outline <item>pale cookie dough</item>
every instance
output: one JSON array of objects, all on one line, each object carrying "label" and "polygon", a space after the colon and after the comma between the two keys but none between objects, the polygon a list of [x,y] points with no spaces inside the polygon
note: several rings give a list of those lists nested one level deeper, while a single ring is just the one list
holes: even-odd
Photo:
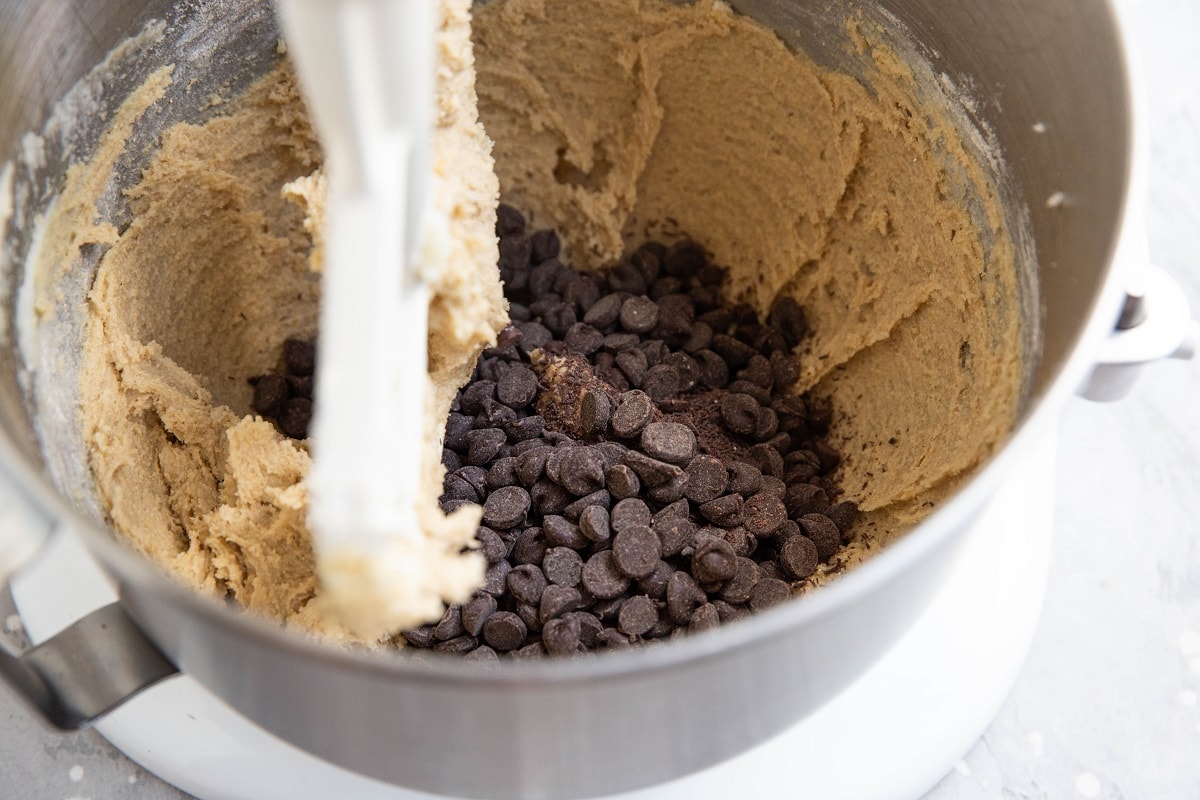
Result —
[{"label": "pale cookie dough", "polygon": [[[483,579],[483,557],[461,551],[472,543],[481,511],[471,507],[446,518],[436,506],[442,483],[440,430],[429,428],[423,453],[422,580],[397,582],[392,606],[361,608],[353,580],[335,592],[340,615],[329,615],[330,593],[319,590],[305,517],[308,451],[250,413],[250,378],[275,368],[284,338],[315,333],[319,282],[309,266],[319,267],[323,193],[319,151],[289,69],[281,67],[255,85],[224,114],[200,126],[177,125],[164,133],[160,150],[129,197],[135,217],[125,232],[102,231],[112,247],[102,259],[90,297],[90,320],[81,385],[83,426],[97,487],[113,525],[141,551],[189,583],[233,598],[254,611],[369,642],[442,613],[442,601],[463,601]],[[445,2],[439,51],[437,128],[434,140],[435,202],[449,219],[448,265],[434,286],[429,318],[429,380],[424,387],[428,419],[444,419],[456,389],[467,380],[479,353],[508,320],[496,269],[495,207],[499,197],[487,139],[476,117],[467,0]],[[126,114],[135,114],[156,100],[169,71],[127,103]],[[63,194],[69,197],[88,184],[77,175]],[[114,131],[102,150],[123,147],[123,136]]]},{"label": "pale cookie dough", "polygon": [[1000,443],[1016,418],[1021,371],[1014,257],[995,190],[941,109],[918,105],[916,80],[890,49],[868,44],[856,28],[848,36],[866,63],[870,90],[852,77],[823,70],[802,54],[793,55],[773,33],[713,1],[685,7],[654,0],[509,0],[482,7],[474,29],[479,65],[480,115],[493,139],[503,198],[545,224],[565,230],[575,267],[596,268],[612,263],[632,243],[684,233],[696,239],[730,270],[726,295],[764,312],[781,292],[793,295],[805,310],[814,333],[804,344],[799,390],[830,398],[839,416],[832,436],[845,458],[839,481],[867,514],[857,543],[833,563],[834,570],[910,525]]},{"label": "pale cookie dough", "polygon": [[[857,542],[825,571],[855,562],[918,520],[1001,442],[1015,419],[1021,380],[1014,258],[993,188],[949,121],[937,108],[920,107],[913,75],[886,49],[851,36],[870,69],[871,89],[788,51],[773,34],[715,2],[678,7],[658,0],[497,0],[478,9],[474,31],[476,80],[464,0],[444,3],[436,158],[442,178],[437,202],[452,216],[457,247],[431,308],[428,419],[442,419],[479,353],[507,318],[495,264],[494,209],[499,193],[542,225],[561,229],[575,267],[603,268],[643,238],[691,235],[730,268],[729,295],[765,310],[781,291],[800,299],[816,332],[802,345],[804,369],[796,390],[830,397],[838,413],[833,437],[844,455],[841,482],[866,513]],[[273,368],[283,338],[315,330],[322,203],[319,154],[288,71],[280,68],[206,125],[173,127],[131,199],[138,214],[126,231],[98,231],[95,240],[109,242],[93,292],[81,415],[96,484],[114,527],[146,554],[188,582],[281,620],[371,643],[380,634],[335,625],[314,568],[305,518],[308,451],[249,414],[249,378]],[[443,517],[435,505],[441,490],[440,428],[429,426],[425,457],[426,533],[450,558],[472,539],[479,510]],[[447,600],[466,597],[483,564],[473,555],[459,585],[441,587]],[[474,108],[477,89],[481,121],[495,143],[495,170]],[[91,184],[77,175],[65,193],[79,201]]]}]

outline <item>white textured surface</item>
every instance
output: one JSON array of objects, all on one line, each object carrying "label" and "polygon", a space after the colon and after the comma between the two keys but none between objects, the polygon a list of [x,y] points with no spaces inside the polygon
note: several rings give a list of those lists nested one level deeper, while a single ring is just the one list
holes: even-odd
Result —
[{"label": "white textured surface", "polygon": [[[1054,560],[1043,618],[1028,661],[1009,700],[979,743],[925,800],[976,800],[1000,798],[1195,798],[1200,788],[1200,495],[1200,363],[1169,362],[1149,368],[1129,399],[1112,406],[1073,403],[1061,427]],[[1150,247],[1154,261],[1181,281],[1195,310],[1200,311],[1200,67],[1194,54],[1200,37],[1200,4],[1194,0],[1124,0],[1137,11],[1130,18],[1149,84],[1147,109],[1152,137],[1149,216]],[[175,800],[185,796],[150,777],[91,733],[66,738],[47,732],[0,686],[0,795],[7,799]]]}]

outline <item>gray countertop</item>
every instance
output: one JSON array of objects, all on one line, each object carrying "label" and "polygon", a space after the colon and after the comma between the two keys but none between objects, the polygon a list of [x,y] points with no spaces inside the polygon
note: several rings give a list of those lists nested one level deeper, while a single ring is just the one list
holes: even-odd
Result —
[{"label": "gray countertop", "polygon": [[[1200,796],[1200,474],[1200,361],[1161,363],[1148,368],[1130,397],[1113,406],[1072,401],[1061,424],[1053,557],[1044,612],[1026,664],[1010,696],[984,736],[928,796],[926,800],[973,800],[977,798],[1194,798]],[[1196,314],[1200,312],[1200,65],[1195,54],[1200,35],[1200,4],[1193,0],[1125,0],[1133,9],[1131,34],[1142,55],[1151,138],[1149,233],[1152,258],[1182,284]],[[106,800],[171,800],[187,797],[130,762],[93,731],[64,737],[42,727],[5,687],[0,687],[0,795],[4,798],[102,798]]]}]

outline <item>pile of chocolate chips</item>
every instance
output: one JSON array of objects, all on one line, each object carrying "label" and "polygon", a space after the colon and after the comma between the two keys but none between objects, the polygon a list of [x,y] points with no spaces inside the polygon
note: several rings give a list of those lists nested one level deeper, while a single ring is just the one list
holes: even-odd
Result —
[{"label": "pile of chocolate chips", "polygon": [[471,381],[457,396],[446,424],[443,458],[447,473],[441,503],[446,512],[471,502],[484,508],[478,541],[488,563],[485,585],[466,603],[450,607],[438,623],[403,632],[408,644],[482,660],[573,655],[706,630],[781,602],[849,539],[856,505],[835,500],[839,492],[830,478],[841,458],[824,437],[831,423],[831,409],[787,392],[798,372],[793,351],[808,330],[802,309],[790,298],[778,300],[764,323],[748,305],[724,306],[720,288],[724,274],[695,242],[646,243],[605,273],[580,273],[559,261],[560,240],[553,230],[528,231],[521,213],[503,204],[499,209],[500,267],[513,322],[483,354]]},{"label": "pile of chocolate chips", "polygon": [[290,338],[284,341],[282,357],[282,369],[278,372],[252,377],[250,382],[254,389],[252,407],[256,413],[273,422],[284,435],[297,439],[307,438],[313,410],[313,378],[315,370],[315,341],[298,338]]}]

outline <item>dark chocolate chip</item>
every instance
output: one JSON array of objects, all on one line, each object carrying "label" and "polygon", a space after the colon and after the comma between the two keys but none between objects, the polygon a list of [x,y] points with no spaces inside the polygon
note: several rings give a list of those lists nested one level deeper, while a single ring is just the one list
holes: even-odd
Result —
[{"label": "dark chocolate chip", "polygon": [[482,633],[483,627],[489,617],[497,611],[498,606],[496,598],[492,595],[485,592],[476,592],[468,602],[462,606],[461,619],[464,629],[469,635],[477,637]]},{"label": "dark chocolate chip", "polygon": [[619,571],[632,578],[646,577],[653,572],[661,554],[661,545],[658,537],[649,525],[631,525],[624,528],[613,537],[612,546],[613,559]]},{"label": "dark chocolate chip", "polygon": [[489,495],[484,503],[483,512],[483,522],[490,527],[500,529],[506,529],[514,527],[522,522],[530,509],[531,503],[530,494],[523,488],[515,486],[508,486],[497,490]]},{"label": "dark chocolate chip", "polygon": [[602,599],[610,599],[615,598],[622,594],[629,586],[629,578],[617,567],[612,550],[603,550],[591,556],[583,566],[581,580],[583,587],[594,597]]},{"label": "dark chocolate chip", "polygon": [[687,625],[696,609],[707,601],[707,596],[692,576],[686,572],[676,570],[669,579],[666,594],[666,608],[671,621],[678,625]]},{"label": "dark chocolate chip", "polygon": [[722,599],[732,604],[741,604],[749,601],[760,576],[757,565],[752,559],[745,557],[738,557],[735,573],[721,588],[719,594]]},{"label": "dark chocolate chip", "polygon": [[733,433],[745,436],[752,434],[756,428],[760,406],[754,398],[746,394],[738,393],[732,393],[724,396],[720,402],[720,411],[722,422]]},{"label": "dark chocolate chip", "polygon": [[536,375],[527,367],[518,364],[511,367],[502,375],[497,383],[497,400],[513,409],[520,409],[530,404],[536,398],[538,387],[538,381]]},{"label": "dark chocolate chip", "polygon": [[776,605],[788,599],[790,595],[790,586],[784,581],[777,578],[761,576],[754,587],[749,603],[751,610],[757,612]]},{"label": "dark chocolate chip", "polygon": [[801,341],[808,329],[806,318],[802,308],[793,298],[785,296],[777,299],[771,309],[768,317],[770,324],[779,330],[790,347],[794,347]]},{"label": "dark chocolate chip", "polygon": [[523,530],[515,539],[510,555],[511,563],[507,566],[526,564],[541,564],[549,547],[542,527],[531,527]]},{"label": "dark chocolate chip", "polygon": [[765,493],[758,493],[747,498],[743,506],[744,525],[747,532],[759,538],[768,537],[776,534],[788,517],[787,510],[784,502],[776,496]]},{"label": "dark chocolate chip", "polygon": [[279,415],[278,420],[279,427],[284,434],[295,439],[306,439],[313,412],[313,402],[307,398],[295,397],[287,401]]},{"label": "dark chocolate chip", "polygon": [[509,594],[519,602],[531,605],[537,605],[540,601],[542,593],[546,588],[549,582],[538,566],[531,564],[526,564],[515,567],[508,575],[506,581]]},{"label": "dark chocolate chip", "polygon": [[646,454],[654,458],[674,464],[688,464],[696,453],[697,443],[695,432],[680,423],[654,422],[647,425],[641,432],[641,447]]},{"label": "dark chocolate chip", "polygon": [[723,582],[733,577],[738,570],[738,557],[732,545],[724,539],[708,535],[697,536],[691,563],[691,571],[696,580],[703,584]]},{"label": "dark chocolate chip", "polygon": [[852,501],[842,501],[826,509],[823,513],[835,523],[841,533],[843,543],[849,541],[851,528],[857,515],[857,504]]},{"label": "dark chocolate chip", "polygon": [[523,235],[526,223],[523,214],[511,205],[500,203],[497,208],[497,218],[495,230],[498,237],[507,237]]},{"label": "dark chocolate chip", "polygon": [[497,456],[508,439],[503,431],[497,428],[485,428],[472,431],[467,435],[468,445],[468,450],[466,458],[467,463],[474,466],[484,466]]},{"label": "dark chocolate chip", "polygon": [[804,535],[811,539],[816,546],[820,561],[824,562],[837,552],[841,544],[841,534],[836,525],[830,518],[822,514],[813,513],[802,516],[798,521]]},{"label": "dark chocolate chip", "polygon": [[630,333],[644,334],[649,332],[658,324],[659,316],[659,306],[648,297],[642,295],[628,298],[622,305],[618,317],[619,322],[622,328]]},{"label": "dark chocolate chip", "polygon": [[647,370],[643,383],[643,389],[652,401],[656,403],[661,403],[677,395],[680,391],[681,383],[679,374],[675,367],[669,364],[662,363],[651,367]]},{"label": "dark chocolate chip", "polygon": [[707,262],[707,257],[702,247],[694,241],[689,239],[685,239],[674,243],[668,249],[663,260],[663,269],[669,275],[684,278],[689,278],[698,274],[705,266]]},{"label": "dark chocolate chip", "polygon": [[613,497],[619,500],[638,496],[641,488],[640,481],[631,468],[624,464],[619,464],[610,468],[606,473],[606,485]]},{"label": "dark chocolate chip", "polygon": [[254,387],[252,406],[256,413],[266,417],[272,417],[276,416],[290,397],[290,390],[286,378],[279,375],[269,374],[260,377]]},{"label": "dark chocolate chip", "polygon": [[581,641],[581,625],[579,619],[574,617],[563,617],[548,620],[542,633],[542,640],[548,654],[558,657],[564,657],[584,653],[584,647]]},{"label": "dark chocolate chip", "polygon": [[789,516],[797,520],[807,514],[822,513],[829,507],[828,497],[823,488],[813,484],[802,483],[790,486],[785,495],[785,503]]},{"label": "dark chocolate chip", "polygon": [[586,323],[582,322],[572,325],[567,331],[564,338],[568,351],[588,356],[600,350],[603,345],[604,337],[597,329]]},{"label": "dark chocolate chip", "polygon": [[590,541],[600,543],[608,541],[611,537],[610,515],[607,509],[599,505],[593,505],[584,509],[580,514],[579,529]]},{"label": "dark chocolate chip", "polygon": [[720,624],[720,619],[716,607],[711,603],[707,603],[696,609],[687,628],[689,634],[694,634],[716,629]]},{"label": "dark chocolate chip", "polygon": [[[556,480],[575,496],[580,497],[591,494],[603,488],[605,484],[605,469],[603,457],[590,447],[575,447],[568,449],[562,457]],[[549,461],[546,468],[550,469]]]},{"label": "dark chocolate chip", "polygon": [[711,501],[722,495],[728,487],[727,472],[726,466],[714,456],[702,454],[691,459],[686,468],[687,483],[684,490],[687,498],[698,504]]},{"label": "dark chocolate chip", "polygon": [[677,555],[687,546],[692,545],[697,532],[696,525],[686,516],[675,516],[653,520],[652,527],[659,539],[661,547],[661,558],[669,558]]},{"label": "dark chocolate chip", "polygon": [[636,595],[627,599],[622,605],[618,615],[617,629],[622,633],[631,636],[639,636],[650,630],[658,620],[658,608],[655,602],[649,597],[645,595]]},{"label": "dark chocolate chip", "polygon": [[735,527],[743,523],[743,497],[738,494],[728,494],[702,504],[698,507],[700,514],[709,521],[722,527]]},{"label": "dark chocolate chip", "polygon": [[729,367],[725,360],[711,349],[702,349],[693,354],[700,368],[700,381],[703,385],[713,389],[720,389],[726,387],[729,381]]},{"label": "dark chocolate chip", "polygon": [[645,392],[635,389],[623,393],[620,397],[618,405],[611,418],[610,425],[615,435],[624,438],[630,438],[639,434],[644,427],[653,419],[654,405],[650,398]]},{"label": "dark chocolate chip", "polygon": [[815,571],[820,560],[817,547],[813,541],[804,535],[786,537],[779,549],[779,564],[787,575],[794,580],[802,580],[810,576]]},{"label": "dark chocolate chip", "polygon": [[314,342],[297,338],[287,338],[283,344],[283,355],[286,369],[290,374],[300,376],[312,375],[315,370],[315,364],[316,350]]},{"label": "dark chocolate chip", "polygon": [[583,562],[581,557],[575,549],[568,547],[554,547],[548,549],[542,563],[542,570],[547,580],[551,583],[557,585],[571,587],[577,586],[580,580]]},{"label": "dark chocolate chip", "polygon": [[626,463],[639,477],[644,486],[652,487],[664,484],[684,474],[679,466],[658,460],[637,451],[630,451],[626,456]]},{"label": "dark chocolate chip", "polygon": [[650,525],[652,521],[651,513],[645,502],[636,498],[630,498],[619,501],[612,509],[610,520],[610,526],[612,530],[619,533],[629,527]]},{"label": "dark chocolate chip", "polygon": [[524,621],[515,613],[506,611],[498,611],[490,616],[485,623],[482,630],[484,641],[499,652],[507,652],[521,647],[525,642],[527,635],[527,627]]},{"label": "dark chocolate chip", "polygon": [[561,251],[561,243],[557,231],[550,229],[543,229],[534,232],[529,238],[531,246],[531,260],[534,265],[540,264],[550,259],[557,258]]},{"label": "dark chocolate chip", "polygon": [[547,545],[551,547],[565,547],[577,549],[586,547],[589,541],[578,526],[561,516],[555,515],[548,515],[543,518],[542,529]]},{"label": "dark chocolate chip", "polygon": [[541,622],[544,626],[549,620],[579,608],[583,601],[580,591],[572,586],[552,584],[546,587],[539,602],[539,617]]}]

